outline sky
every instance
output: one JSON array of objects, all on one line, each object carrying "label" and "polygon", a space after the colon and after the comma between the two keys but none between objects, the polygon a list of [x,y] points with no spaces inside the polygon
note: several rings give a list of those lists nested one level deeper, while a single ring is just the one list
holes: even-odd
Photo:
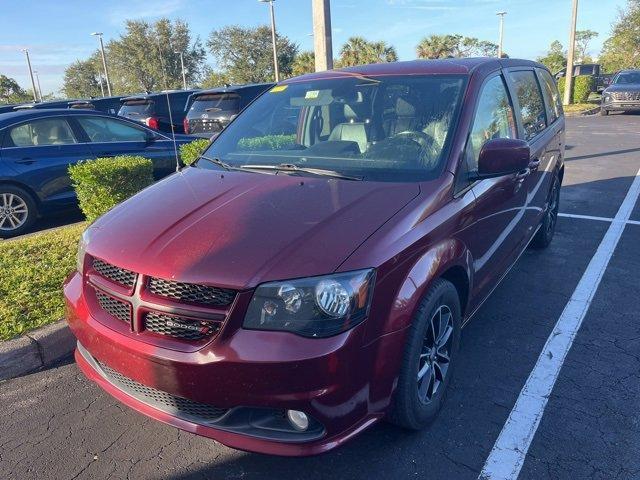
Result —
[{"label": "sky", "polygon": [[[269,23],[268,5],[250,0],[0,0],[0,73],[15,78],[23,88],[30,88],[30,81],[23,49],[28,47],[34,70],[38,71],[43,93],[57,93],[62,85],[64,70],[74,60],[87,58],[97,47],[97,38],[89,35],[98,30],[104,33],[105,42],[123,33],[125,19],[140,19],[152,21],[162,17],[184,20],[190,25],[193,36],[199,36],[204,43],[211,31],[232,24],[254,26]],[[571,12],[571,0],[331,0],[334,58],[338,54],[340,47],[350,36],[359,35],[371,40],[383,40],[395,47],[401,60],[415,59],[415,46],[424,37],[433,34],[460,34],[498,43],[498,11],[507,11],[505,22],[504,50],[512,57],[534,59],[544,54],[552,41],[557,39],[566,46]],[[311,0],[275,0],[277,30],[300,46],[300,50],[312,50]],[[578,29],[593,29],[600,34],[590,45],[591,53],[596,56],[609,34],[619,9],[626,4],[626,0],[579,0]],[[214,66],[214,60],[208,57],[208,62]]]}]

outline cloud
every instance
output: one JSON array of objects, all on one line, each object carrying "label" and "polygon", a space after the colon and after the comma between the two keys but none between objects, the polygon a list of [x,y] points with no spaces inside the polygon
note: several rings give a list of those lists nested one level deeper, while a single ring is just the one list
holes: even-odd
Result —
[{"label": "cloud", "polygon": [[143,0],[134,0],[126,3],[126,4],[112,9],[107,13],[110,23],[120,26],[125,20],[132,19],[143,19],[156,18],[170,15],[182,9],[186,6],[185,0],[159,0],[154,2],[150,2]]}]

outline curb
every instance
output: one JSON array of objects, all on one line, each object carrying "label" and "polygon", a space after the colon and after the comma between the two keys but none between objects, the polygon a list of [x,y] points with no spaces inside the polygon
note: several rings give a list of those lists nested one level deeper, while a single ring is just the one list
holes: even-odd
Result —
[{"label": "curb", "polygon": [[592,109],[580,112],[580,116],[587,116],[596,114],[599,112],[601,107],[599,106],[597,106],[593,108]]},{"label": "curb", "polygon": [[0,381],[5,380],[29,373],[44,367],[50,366],[73,352],[76,344],[75,338],[72,334],[65,321],[61,320],[53,324],[42,327],[15,339],[0,343]]}]

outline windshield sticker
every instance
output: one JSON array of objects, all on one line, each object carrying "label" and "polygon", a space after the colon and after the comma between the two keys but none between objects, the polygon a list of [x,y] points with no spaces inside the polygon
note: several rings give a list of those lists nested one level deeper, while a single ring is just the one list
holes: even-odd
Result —
[{"label": "windshield sticker", "polygon": [[314,99],[318,98],[320,91],[318,90],[310,90],[312,91],[307,91],[305,95],[305,99]]},{"label": "windshield sticker", "polygon": [[277,93],[283,91],[287,88],[288,85],[277,85],[271,89],[270,92],[273,93]]}]

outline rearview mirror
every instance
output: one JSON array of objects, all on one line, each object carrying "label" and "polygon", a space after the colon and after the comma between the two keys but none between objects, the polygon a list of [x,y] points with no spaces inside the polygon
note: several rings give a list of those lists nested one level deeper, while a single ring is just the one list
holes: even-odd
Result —
[{"label": "rearview mirror", "polygon": [[519,139],[499,138],[487,141],[482,147],[479,154],[477,178],[479,179],[496,177],[520,172],[528,168],[530,160],[530,148],[527,142]]}]

